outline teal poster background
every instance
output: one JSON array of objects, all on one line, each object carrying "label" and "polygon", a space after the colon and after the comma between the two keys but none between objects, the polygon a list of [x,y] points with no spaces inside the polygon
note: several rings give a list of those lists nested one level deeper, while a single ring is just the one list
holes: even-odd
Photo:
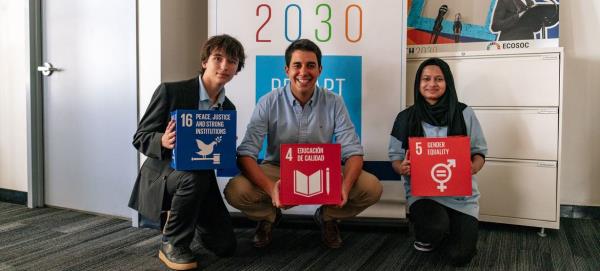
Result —
[{"label": "teal poster background", "polygon": [[[362,56],[322,56],[322,72],[317,81],[318,86],[328,89],[342,97],[350,115],[351,120],[355,127],[357,133],[361,138],[362,126],[361,122],[362,114]],[[285,57],[282,55],[271,56],[261,55],[256,55],[256,102],[264,95],[273,89],[285,86],[289,81],[284,69],[285,65]],[[262,160],[265,148],[263,148],[259,156]]]}]

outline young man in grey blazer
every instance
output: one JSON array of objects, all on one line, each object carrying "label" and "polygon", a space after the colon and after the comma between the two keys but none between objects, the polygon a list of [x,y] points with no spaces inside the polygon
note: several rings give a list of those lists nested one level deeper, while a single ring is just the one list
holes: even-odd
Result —
[{"label": "young man in grey blazer", "polygon": [[129,205],[147,219],[160,223],[163,230],[163,235],[159,251],[159,259],[168,267],[177,271],[197,268],[197,262],[189,247],[192,240],[199,239],[205,247],[220,256],[228,256],[234,253],[237,244],[228,210],[225,206],[218,187],[214,170],[178,171],[170,168],[171,154],[176,139],[175,122],[171,119],[170,112],[179,109],[220,110],[235,110],[235,106],[225,95],[225,85],[243,68],[245,59],[244,48],[239,41],[228,35],[210,37],[201,50],[201,70],[199,76],[188,80],[161,84],[156,90],[133,138],[133,144],[139,152],[148,157],[141,168],[132,193]]}]

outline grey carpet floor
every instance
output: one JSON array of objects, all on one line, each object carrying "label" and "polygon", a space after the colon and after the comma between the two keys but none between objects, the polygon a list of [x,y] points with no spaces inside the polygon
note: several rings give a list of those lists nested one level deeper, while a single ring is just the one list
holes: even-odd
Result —
[{"label": "grey carpet floor", "polygon": [[[160,235],[157,230],[132,228],[129,221],[54,208],[29,209],[24,206],[0,202],[0,270],[166,270],[156,257]],[[405,225],[379,227],[375,222],[342,225],[343,248],[334,250],[326,249],[321,244],[318,228],[306,219],[302,221],[285,223],[274,231],[274,240],[271,246],[265,249],[254,249],[251,245],[253,230],[248,223],[238,221],[236,231],[239,242],[237,253],[232,258],[218,258],[195,242],[192,247],[203,269],[210,270],[453,270],[443,252],[424,253],[415,251],[412,247],[412,236]],[[486,223],[481,223],[478,253],[470,264],[460,270],[600,270],[600,220],[562,218],[560,230],[547,230],[547,238],[539,237],[535,228]]]}]

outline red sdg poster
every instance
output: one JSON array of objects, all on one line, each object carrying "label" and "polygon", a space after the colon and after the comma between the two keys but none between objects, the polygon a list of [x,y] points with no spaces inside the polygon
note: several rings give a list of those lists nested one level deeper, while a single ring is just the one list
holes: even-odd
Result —
[{"label": "red sdg poster", "polygon": [[472,195],[471,171],[470,150],[470,138],[465,136],[456,136],[452,137],[436,138],[414,137],[409,138],[410,159],[411,191],[412,195],[419,196],[468,196]]},{"label": "red sdg poster", "polygon": [[280,153],[280,202],[284,205],[336,204],[341,203],[341,184],[342,180],[341,165],[341,148],[340,144],[281,144]]}]

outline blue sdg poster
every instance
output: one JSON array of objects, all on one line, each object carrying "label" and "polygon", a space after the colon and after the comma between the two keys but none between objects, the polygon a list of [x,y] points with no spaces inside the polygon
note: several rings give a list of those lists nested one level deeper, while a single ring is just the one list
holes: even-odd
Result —
[{"label": "blue sdg poster", "polygon": [[230,110],[219,111],[213,110],[176,110],[171,113],[171,117],[176,120],[176,141],[172,156],[171,167],[177,170],[223,169],[236,167],[236,111]]},{"label": "blue sdg poster", "polygon": [[[322,72],[317,82],[318,86],[328,89],[342,97],[350,115],[351,120],[355,126],[357,134],[361,137],[361,126],[362,112],[361,108],[362,98],[362,56],[322,56]],[[282,55],[273,56],[259,55],[256,58],[256,102],[264,95],[273,89],[285,86],[289,81],[284,69],[285,65],[285,57]],[[266,139],[258,158],[263,160],[266,146]]]}]

